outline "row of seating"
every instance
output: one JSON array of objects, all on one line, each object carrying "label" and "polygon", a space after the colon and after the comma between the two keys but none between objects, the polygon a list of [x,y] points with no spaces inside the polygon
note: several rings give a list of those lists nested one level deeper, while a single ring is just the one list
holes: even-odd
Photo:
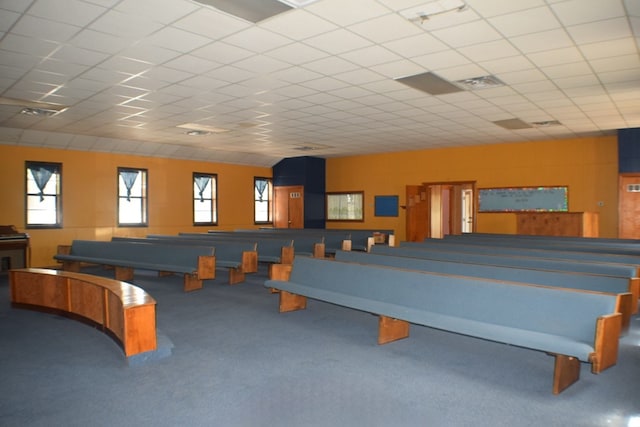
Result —
[{"label": "row of seating", "polygon": [[376,245],[370,253],[338,251],[334,260],[295,259],[293,266],[279,266],[273,278],[265,282],[265,286],[280,292],[280,312],[305,309],[307,297],[377,314],[379,318],[379,344],[408,336],[409,323],[413,323],[545,352],[555,356],[553,393],[558,394],[579,379],[580,362],[591,363],[593,373],[598,373],[616,363],[619,337],[628,330],[631,317],[637,312],[639,295],[638,260],[627,257],[614,263],[605,252],[599,254],[608,261],[594,259],[582,260],[577,257],[559,258],[559,249],[550,255],[539,249],[525,256],[521,254],[492,253],[478,245],[469,252],[438,244],[411,245],[402,243],[398,248]]}]

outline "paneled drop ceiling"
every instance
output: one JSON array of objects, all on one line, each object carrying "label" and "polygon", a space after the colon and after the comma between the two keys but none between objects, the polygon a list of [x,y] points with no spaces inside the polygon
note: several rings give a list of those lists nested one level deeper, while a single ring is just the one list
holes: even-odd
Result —
[{"label": "paneled drop ceiling", "polygon": [[282,158],[309,155],[325,158],[387,152],[613,134],[619,128],[640,127],[640,0],[629,0],[346,0],[290,1],[273,16],[252,22],[206,4],[185,0],[0,0],[0,143],[188,159],[270,167]]}]

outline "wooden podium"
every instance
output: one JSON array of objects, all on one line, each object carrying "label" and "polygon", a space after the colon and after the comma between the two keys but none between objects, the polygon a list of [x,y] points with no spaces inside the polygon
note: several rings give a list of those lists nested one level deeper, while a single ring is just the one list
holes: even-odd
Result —
[{"label": "wooden podium", "polygon": [[599,220],[598,213],[594,212],[516,212],[517,228],[517,234],[532,235],[564,236],[583,237],[599,237]]}]

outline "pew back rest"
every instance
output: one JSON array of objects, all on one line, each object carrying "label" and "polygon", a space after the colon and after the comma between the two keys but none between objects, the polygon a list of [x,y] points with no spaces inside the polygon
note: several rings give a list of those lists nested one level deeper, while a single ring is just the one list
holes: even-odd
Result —
[{"label": "pew back rest", "polygon": [[210,256],[215,254],[215,249],[210,246],[178,246],[169,244],[116,241],[73,240],[71,247],[70,256],[100,259],[126,263],[134,263],[166,265],[192,266],[195,272],[198,268],[198,256]]},{"label": "pew back rest", "polygon": [[[612,296],[514,284],[513,283],[435,274],[391,268],[301,257],[295,259],[289,282],[306,286],[308,291],[318,296],[331,296],[330,302],[430,326],[456,331],[455,319],[463,319],[481,330],[495,326],[563,337],[588,345],[593,346],[597,317],[615,312],[616,299]],[[585,348],[583,353],[575,355],[588,362],[589,352]],[[432,324],[433,318],[429,313],[441,315],[436,325]]]},{"label": "pew back rest", "polygon": [[522,267],[534,269],[539,269],[580,272],[632,278],[636,277],[637,271],[636,267],[631,265],[590,262],[585,262],[566,260],[548,259],[533,257],[497,255],[493,255],[423,248],[392,247],[381,245],[377,245],[371,248],[372,253],[428,259],[495,265],[514,267]]},{"label": "pew back rest", "polygon": [[601,292],[624,293],[629,292],[629,279],[623,277],[547,270],[541,270],[526,268],[493,266],[488,264],[478,264],[404,257],[398,256],[346,251],[337,251],[335,259],[339,261],[364,263],[389,266],[393,267],[429,271],[436,273],[460,275],[518,282]]}]

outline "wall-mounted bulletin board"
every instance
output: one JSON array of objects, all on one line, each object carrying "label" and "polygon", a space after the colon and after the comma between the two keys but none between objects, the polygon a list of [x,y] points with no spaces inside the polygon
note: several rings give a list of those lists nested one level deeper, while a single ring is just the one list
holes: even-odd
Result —
[{"label": "wall-mounted bulletin board", "polygon": [[390,195],[388,196],[374,196],[374,216],[398,217],[399,201],[399,196],[395,195]]},{"label": "wall-mounted bulletin board", "polygon": [[480,189],[478,193],[479,201],[479,212],[525,212],[529,211],[550,212],[564,212],[568,211],[568,186],[544,186],[542,187],[522,187],[500,188],[492,188]]}]

